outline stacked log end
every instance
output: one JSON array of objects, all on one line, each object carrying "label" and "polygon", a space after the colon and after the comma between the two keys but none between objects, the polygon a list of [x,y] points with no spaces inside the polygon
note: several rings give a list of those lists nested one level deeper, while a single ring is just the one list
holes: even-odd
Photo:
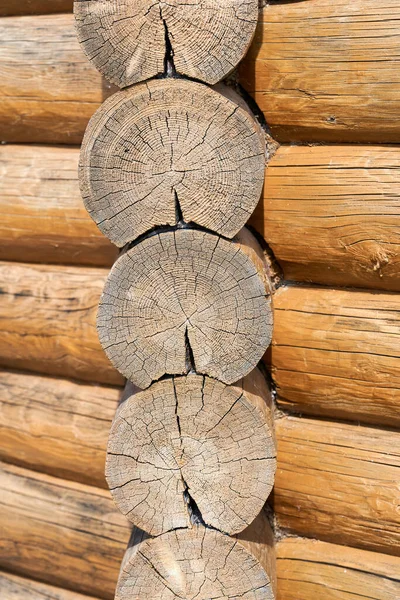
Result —
[{"label": "stacked log end", "polygon": [[75,1],[78,37],[90,60],[108,79],[122,89],[107,100],[93,117],[86,132],[80,158],[80,186],[86,208],[101,231],[122,251],[108,276],[100,302],[97,323],[100,342],[112,364],[136,387],[132,393],[128,388],[112,424],[107,453],[106,479],[119,510],[136,526],[121,569],[116,598],[242,598],[274,600],[275,589],[273,534],[263,506],[273,488],[276,460],[270,389],[263,374],[255,368],[272,341],[272,287],[263,251],[245,224],[257,205],[263,187],[266,151],[264,132],[241,97],[225,86],[210,88],[233,70],[248,48],[257,22],[258,2],[203,0],[195,3]]}]

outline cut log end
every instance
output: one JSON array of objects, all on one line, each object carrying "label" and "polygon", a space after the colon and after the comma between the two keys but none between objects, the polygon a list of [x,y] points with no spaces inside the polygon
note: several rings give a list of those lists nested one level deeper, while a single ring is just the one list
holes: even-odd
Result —
[{"label": "cut log end", "polygon": [[112,363],[128,379],[143,389],[166,374],[186,374],[192,370],[230,384],[247,375],[258,363],[271,341],[272,321],[271,302],[263,262],[249,245],[240,243],[239,237],[233,243],[206,232],[190,229],[179,229],[152,235],[134,246],[118,259],[109,276],[101,299],[98,316],[98,330],[101,343]]},{"label": "cut log end", "polygon": [[[147,390],[130,397],[120,409],[111,430],[108,448],[106,472],[108,483],[117,506],[134,524],[154,536],[177,528],[189,527],[195,518],[217,529],[232,535],[242,531],[257,517],[272,489],[276,465],[273,435],[262,411],[253,404],[251,395],[245,392],[246,383],[235,386],[228,386],[210,378],[196,375],[166,379],[154,384]],[[259,402],[264,404],[264,410],[269,410],[268,398],[259,397]]]},{"label": "cut log end", "polygon": [[157,226],[173,225],[182,219],[187,223],[192,222],[228,237],[233,237],[245,224],[256,207],[262,191],[265,163],[265,140],[259,125],[246,110],[224,95],[201,84],[177,79],[152,81],[118,93],[106,101],[92,119],[85,136],[81,154],[80,169],[81,189],[86,208],[102,232],[118,246],[122,246]]},{"label": "cut log end", "polygon": [[208,600],[212,598],[227,600],[234,598],[243,598],[247,600],[274,600],[274,595],[269,575],[253,554],[246,549],[239,540],[203,527],[195,527],[191,529],[181,529],[140,543],[123,565],[116,593],[116,600],[146,600],[150,598],[168,600],[177,598],[182,599]]},{"label": "cut log end", "polygon": [[154,77],[165,72],[167,63],[179,73],[212,84],[217,83],[234,69],[246,53],[254,34],[258,18],[258,1],[226,0],[222,1],[200,0],[193,2],[138,0],[134,2],[107,0],[76,0],[74,7],[77,25],[78,37],[89,59],[106,78],[122,88]]}]

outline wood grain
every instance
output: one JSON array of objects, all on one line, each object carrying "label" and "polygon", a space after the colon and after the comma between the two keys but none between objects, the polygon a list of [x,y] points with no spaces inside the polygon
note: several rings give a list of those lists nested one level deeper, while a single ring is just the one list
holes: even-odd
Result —
[{"label": "wood grain", "polygon": [[113,92],[112,86],[103,82],[101,76],[87,60],[77,42],[73,24],[73,15],[54,15],[11,17],[0,19],[0,74],[2,84],[0,88],[0,141],[23,143],[27,142],[59,144],[79,144],[82,139],[88,120],[106,97]]},{"label": "wood grain", "polygon": [[312,599],[327,600],[392,600],[400,597],[400,558],[382,554],[327,543],[319,541],[296,538],[287,538],[277,544],[278,600],[308,600]]},{"label": "wood grain", "polygon": [[98,341],[95,322],[99,299],[108,271],[102,269],[23,264],[2,262],[0,266],[1,293],[0,314],[0,365],[7,368],[24,369],[64,377],[68,377],[101,383],[122,385],[124,379],[112,368]]},{"label": "wood grain", "polygon": [[104,474],[107,437],[121,393],[121,389],[102,386],[84,384],[66,380],[14,372],[2,371],[0,375],[0,435],[1,439],[0,456],[1,460],[64,478],[102,487],[106,487]]},{"label": "wood grain", "polygon": [[0,208],[2,216],[0,223],[0,259],[13,261],[76,264],[85,264],[97,266],[111,266],[117,255],[116,249],[100,232],[88,215],[84,208],[79,189],[78,178],[78,170],[79,150],[75,148],[27,145],[1,145],[0,150]]},{"label": "wood grain", "polygon": [[398,147],[372,146],[353,146],[280,147],[268,165],[263,196],[250,222],[265,238],[284,272],[285,280],[310,281],[320,284],[400,291],[400,151]]},{"label": "wood grain", "polygon": [[276,479],[274,506],[279,525],[294,533],[331,542],[399,556],[400,524],[398,483],[400,472],[400,431],[294,417],[285,417],[276,421],[276,428],[278,447],[278,467]]},{"label": "wood grain", "polygon": [[0,540],[0,567],[27,577],[38,578],[48,583],[108,600],[112,600],[121,561],[131,532],[127,523],[115,508],[108,492],[99,489],[3,464],[0,470],[1,497],[0,526],[2,533]]},{"label": "wood grain", "polygon": [[0,572],[0,589],[2,592],[4,600],[94,600],[92,597],[49,585],[36,581],[14,575],[4,572]]},{"label": "wood grain", "polygon": [[346,290],[311,287],[282,286],[274,296],[275,327],[270,359],[273,378],[277,387],[278,402],[281,407],[290,411],[375,423],[392,426],[399,425],[400,387],[399,367],[400,363],[400,298],[398,294],[367,291]]},{"label": "wood grain", "polygon": [[67,12],[71,12],[73,7],[73,0],[2,0],[0,8],[0,16],[24,15],[37,14],[46,14]]},{"label": "wood grain", "polygon": [[400,5],[398,0],[386,0],[378,6],[375,0],[364,0],[360,2],[315,0],[295,2],[275,2],[263,9],[253,45],[241,67],[241,83],[253,96],[265,115],[273,136],[281,142],[302,141],[387,143],[399,141],[398,115],[400,107],[400,86],[398,62],[400,43],[398,24]]}]

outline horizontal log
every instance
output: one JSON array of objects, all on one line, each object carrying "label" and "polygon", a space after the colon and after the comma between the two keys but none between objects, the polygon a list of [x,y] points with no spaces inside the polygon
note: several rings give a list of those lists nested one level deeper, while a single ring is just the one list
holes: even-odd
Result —
[{"label": "horizontal log", "polygon": [[73,23],[73,14],[9,17],[0,20],[0,37],[2,41],[0,49],[0,71],[2,84],[0,88],[0,141],[23,143],[27,142],[44,143],[77,144],[81,142],[88,120],[106,97],[112,93],[113,89],[87,60],[77,41]]},{"label": "horizontal log", "polygon": [[79,149],[74,148],[26,145],[2,145],[0,149],[0,208],[2,216],[0,223],[0,259],[13,261],[76,264],[85,264],[99,266],[110,266],[116,258],[116,249],[100,232],[88,215],[84,208],[79,189],[78,172]]},{"label": "horizontal log", "polygon": [[400,291],[400,211],[399,207],[400,151],[399,147],[371,146],[345,146],[287,147],[281,146],[268,165],[263,196],[250,222],[265,238],[282,268],[286,279],[297,281],[310,281],[320,284],[359,287]]},{"label": "horizontal log", "polygon": [[40,265],[1,262],[0,273],[2,302],[0,304],[0,365],[7,368],[23,369],[53,375],[103,383],[121,385],[124,380],[113,368],[106,357],[98,341],[95,322],[99,299],[107,276],[107,269]]},{"label": "horizontal log", "polygon": [[79,383],[66,380],[14,372],[2,371],[0,375],[0,435],[1,439],[0,456],[1,460],[68,479],[102,487],[106,487],[104,474],[107,437],[120,397],[120,389]]},{"label": "horizontal log", "polygon": [[400,46],[398,34],[398,0],[389,0],[377,8],[375,0],[364,0],[360,2],[314,0],[295,2],[274,2],[263,9],[253,45],[242,65],[240,81],[253,96],[266,117],[274,137],[282,142],[299,141],[398,143],[400,127],[398,119],[400,100],[397,58]]},{"label": "horizontal log", "polygon": [[36,581],[24,578],[8,573],[0,572],[0,589],[2,592],[4,600],[95,600],[91,597],[49,585]]},{"label": "horizontal log", "polygon": [[316,538],[326,541],[399,556],[400,523],[398,483],[400,470],[400,432],[350,424],[291,417],[285,417],[276,421],[278,448],[278,466],[275,485],[274,506],[279,525],[293,533]]},{"label": "horizontal log", "polygon": [[355,549],[313,540],[294,538],[287,538],[277,544],[278,600],[308,600],[312,599],[329,600],[349,599],[356,600],[392,600],[400,597],[400,558],[378,553]]},{"label": "horizontal log", "polygon": [[16,467],[3,464],[0,469],[0,486],[2,490],[2,508],[0,512],[0,527],[2,531],[0,542],[0,567],[20,575],[39,579],[47,583],[108,600],[113,600],[120,564],[131,532],[126,521],[114,506],[107,491],[55,478]]},{"label": "horizontal log", "polygon": [[24,15],[37,14],[46,14],[68,12],[72,11],[73,5],[73,0],[2,0],[2,3],[0,7],[0,16]]},{"label": "horizontal log", "polygon": [[270,359],[273,378],[277,387],[278,402],[281,407],[290,411],[375,423],[392,426],[400,424],[400,328],[399,295],[392,293],[282,286],[274,296],[274,335]]}]

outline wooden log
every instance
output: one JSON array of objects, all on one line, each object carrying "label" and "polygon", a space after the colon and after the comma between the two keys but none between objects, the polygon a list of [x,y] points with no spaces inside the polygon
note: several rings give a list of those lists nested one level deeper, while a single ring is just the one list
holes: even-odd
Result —
[{"label": "wooden log", "polygon": [[106,488],[104,475],[106,442],[109,430],[121,393],[121,389],[84,384],[71,381],[21,373],[2,371],[0,375],[0,436],[2,441],[0,449],[0,459],[5,461],[48,473],[60,477]]},{"label": "wooden log", "polygon": [[399,424],[400,386],[399,367],[400,363],[399,334],[399,296],[395,294],[363,291],[283,286],[274,296],[274,336],[271,354],[272,375],[277,387],[278,402],[281,407],[291,411],[395,426]]},{"label": "wooden log", "polygon": [[2,301],[0,305],[0,365],[7,368],[24,369],[64,377],[68,377],[101,383],[121,385],[124,380],[111,366],[98,341],[95,324],[98,301],[108,272],[102,269],[21,264],[2,262],[0,266],[1,291]]},{"label": "wooden log", "polygon": [[242,104],[241,98],[227,88],[218,88],[224,94],[198,83],[167,78],[148,82],[115,94],[104,103],[91,120],[84,138],[80,162],[81,190],[87,210],[104,234],[120,247],[157,226],[175,224],[179,221],[192,222],[228,237],[233,237],[245,224],[256,206],[261,194],[264,178],[265,156],[265,137],[259,125]]},{"label": "wooden log", "polygon": [[103,81],[101,76],[87,61],[77,41],[73,25],[73,15],[51,15],[16,17],[8,17],[0,20],[0,37],[2,41],[0,49],[1,76],[2,84],[0,88],[0,140],[4,142],[67,144],[80,144],[89,119],[105,98],[113,93],[113,87]]},{"label": "wooden log", "polygon": [[88,57],[107,79],[120,87],[125,87],[144,80],[150,79],[165,72],[168,61],[176,72],[212,84],[217,83],[234,69],[247,51],[255,31],[258,17],[258,1],[252,0],[244,3],[239,0],[220,2],[213,0],[200,0],[194,3],[186,2],[153,2],[149,0],[141,0],[133,4],[129,2],[116,3],[112,0],[77,0],[74,5],[79,40]]},{"label": "wooden log", "polygon": [[400,515],[398,509],[398,484],[400,461],[399,449],[400,437],[399,431],[342,423],[291,417],[286,417],[275,421],[278,447],[278,466],[274,494],[274,508],[279,525],[293,533],[331,542],[398,556],[400,537]]},{"label": "wooden log", "polygon": [[113,599],[120,563],[131,532],[124,517],[118,513],[106,491],[3,464],[0,470],[0,480],[2,492],[2,509],[0,513],[0,527],[2,531],[0,542],[0,568],[28,577],[37,578],[48,583],[107,600]]},{"label": "wooden log", "polygon": [[398,193],[400,165],[400,150],[396,147],[374,146],[345,146],[287,147],[281,146],[268,165],[264,194],[250,222],[264,237],[282,267],[286,280],[311,281],[319,284],[362,287],[395,291],[400,291],[400,213],[398,205]]},{"label": "wooden log", "polygon": [[24,15],[37,14],[45,14],[69,12],[72,11],[73,5],[73,0],[17,0],[2,0],[0,8],[0,16]]},{"label": "wooden log", "polygon": [[399,44],[397,33],[398,23],[398,0],[389,0],[377,11],[376,0],[364,0],[360,2],[315,0],[295,2],[274,2],[265,7],[261,15],[254,42],[242,66],[240,75],[241,83],[253,96],[265,115],[273,136],[280,142],[309,141],[364,143],[398,143],[400,99],[397,62],[392,58],[398,54]]},{"label": "wooden log", "polygon": [[100,304],[97,323],[100,341],[112,363],[126,377],[142,389],[166,374],[184,374],[193,369],[199,374],[208,375],[229,384],[245,376],[256,366],[271,341],[272,317],[269,282],[261,250],[253,236],[245,229],[232,242],[203,231],[179,229],[157,233],[136,244],[116,261],[105,286]]},{"label": "wooden log", "polygon": [[353,599],[358,600],[391,600],[400,597],[400,558],[341,546],[318,541],[295,538],[287,538],[277,544],[277,558],[278,600],[309,600],[314,597],[323,600]]},{"label": "wooden log", "polygon": [[141,600],[154,599],[195,598],[199,600],[207,600],[211,598],[243,598],[254,600],[275,600],[275,556],[273,535],[266,517],[262,513],[253,525],[234,539],[214,530],[198,526],[188,529],[181,529],[150,539],[140,535],[136,536],[127,552],[123,562],[116,592],[116,600]]},{"label": "wooden log", "polygon": [[232,535],[245,529],[259,514],[272,489],[276,465],[271,409],[271,392],[262,374],[257,370],[234,386],[228,386],[210,378],[193,374],[183,377],[168,378],[154,384],[145,391],[130,396],[121,407],[113,423],[108,444],[106,475],[111,492],[118,507],[136,526],[154,536],[175,529],[190,526],[192,514],[197,511],[206,525]]},{"label": "wooden log", "polygon": [[52,586],[28,579],[19,577],[6,572],[0,572],[0,586],[5,600],[95,600],[91,597]]},{"label": "wooden log", "polygon": [[88,217],[81,200],[77,176],[79,149],[69,148],[27,145],[2,145],[0,149],[0,206],[2,217],[0,224],[0,259],[13,261],[76,264],[85,264],[97,266],[111,266],[116,257],[116,250],[112,245],[99,231]]}]

